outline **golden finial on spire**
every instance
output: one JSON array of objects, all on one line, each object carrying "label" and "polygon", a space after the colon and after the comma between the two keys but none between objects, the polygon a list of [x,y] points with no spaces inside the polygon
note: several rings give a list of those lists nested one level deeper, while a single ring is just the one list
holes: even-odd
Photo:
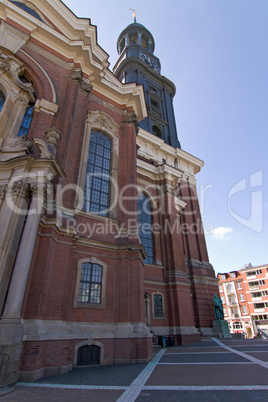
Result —
[{"label": "golden finial on spire", "polygon": [[129,10],[133,11],[134,22],[136,22],[136,13],[135,9],[128,8],[130,9]]}]

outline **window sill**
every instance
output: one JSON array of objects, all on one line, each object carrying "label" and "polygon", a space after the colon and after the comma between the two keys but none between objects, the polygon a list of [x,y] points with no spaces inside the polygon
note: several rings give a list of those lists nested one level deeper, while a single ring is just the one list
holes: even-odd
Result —
[{"label": "window sill", "polygon": [[73,308],[77,308],[94,309],[103,309],[103,311],[106,307],[106,305],[103,301],[101,304],[85,303],[77,302],[75,301],[73,305]]},{"label": "window sill", "polygon": [[91,218],[102,221],[115,223],[119,223],[119,221],[115,218],[109,216],[105,216],[97,214],[95,214],[91,212],[87,212],[83,210],[79,209],[75,209],[75,214],[78,216],[84,216],[88,218]]}]

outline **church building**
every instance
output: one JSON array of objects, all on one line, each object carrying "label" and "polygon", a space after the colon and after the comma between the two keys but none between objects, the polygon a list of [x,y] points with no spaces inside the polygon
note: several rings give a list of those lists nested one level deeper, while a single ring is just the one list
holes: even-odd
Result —
[{"label": "church building", "polygon": [[149,30],[135,20],[119,34],[117,43],[118,59],[113,69],[109,68],[108,55],[97,42],[97,29],[88,19],[76,17],[61,0],[0,0],[0,387],[19,380],[31,381],[47,375],[67,372],[77,366],[140,363],[149,362],[153,355],[153,344],[178,345],[198,341],[202,335],[212,335],[213,314],[213,295],[218,292],[217,279],[208,257],[196,189],[196,175],[204,165],[201,160],[182,149],[177,134],[173,105],[175,85],[161,74],[160,60],[154,55],[155,43]]}]

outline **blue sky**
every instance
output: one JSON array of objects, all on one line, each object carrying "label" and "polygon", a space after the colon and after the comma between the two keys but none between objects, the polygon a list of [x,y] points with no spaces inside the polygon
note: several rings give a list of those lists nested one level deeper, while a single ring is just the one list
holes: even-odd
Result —
[{"label": "blue sky", "polygon": [[111,69],[117,60],[116,42],[120,33],[133,19],[130,8],[136,9],[138,21],[150,30],[155,40],[155,55],[160,59],[162,67],[161,73],[175,83],[177,90],[174,100],[174,108],[179,139],[184,150],[204,160],[205,165],[202,171],[197,175],[199,196],[209,256],[216,272],[226,272],[239,269],[246,263],[251,262],[253,266],[268,263],[268,169],[267,157],[268,141],[267,137],[268,123],[268,55],[267,48],[268,26],[268,0],[149,0],[116,0],[112,2],[107,0],[65,0],[64,3],[79,17],[90,18],[92,24],[97,25],[98,43],[110,56]]}]

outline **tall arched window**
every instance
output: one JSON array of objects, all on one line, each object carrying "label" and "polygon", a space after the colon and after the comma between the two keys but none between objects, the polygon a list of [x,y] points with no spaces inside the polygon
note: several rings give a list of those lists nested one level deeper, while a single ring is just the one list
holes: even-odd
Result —
[{"label": "tall arched window", "polygon": [[84,204],[83,209],[88,212],[92,212],[107,217],[109,208],[110,178],[111,155],[112,141],[106,134],[97,131],[92,131],[90,135],[90,139],[88,156],[84,189]]},{"label": "tall arched window", "polygon": [[25,135],[27,135],[32,121],[33,115],[33,113],[34,105],[30,105],[27,109],[25,113],[19,130],[18,135],[19,137]]},{"label": "tall arched window", "polygon": [[162,295],[157,293],[158,294],[154,294],[153,299],[154,317],[162,317],[164,316],[163,309],[163,299]]},{"label": "tall arched window", "polygon": [[153,125],[152,128],[152,133],[158,137],[161,138],[161,132],[160,128],[156,125]]},{"label": "tall arched window", "polygon": [[2,109],[5,102],[5,96],[0,90],[0,113]]},{"label": "tall arched window", "polygon": [[233,284],[228,284],[227,287],[227,291],[228,293],[232,293],[233,288],[232,285]]},{"label": "tall arched window", "polygon": [[154,253],[153,237],[152,226],[152,217],[151,204],[149,199],[143,192],[138,199],[138,222],[139,236],[147,254],[147,258],[143,261],[148,264],[152,264],[155,262]]}]

